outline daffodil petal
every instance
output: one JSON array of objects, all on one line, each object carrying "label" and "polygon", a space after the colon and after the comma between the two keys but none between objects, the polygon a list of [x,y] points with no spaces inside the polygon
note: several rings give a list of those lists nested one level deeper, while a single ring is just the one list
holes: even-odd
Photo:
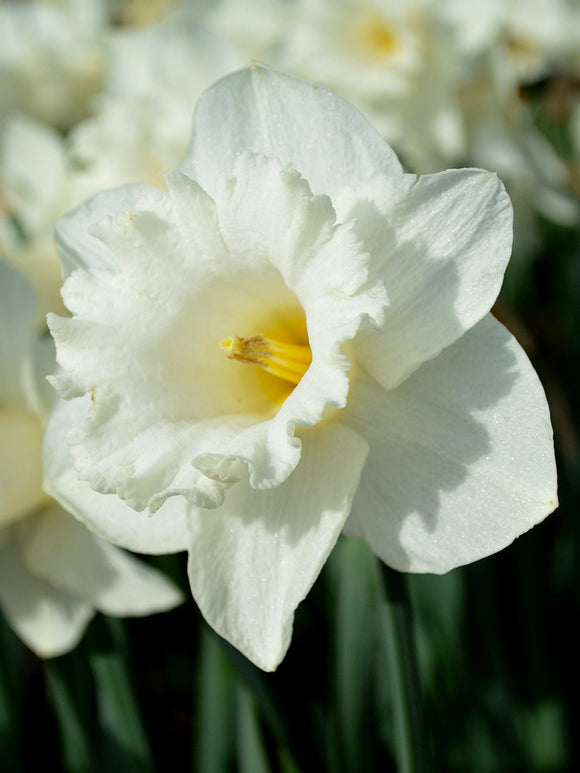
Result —
[{"label": "daffodil petal", "polygon": [[193,595],[208,623],[257,665],[266,670],[273,670],[281,661],[289,645],[295,609],[308,592],[336,541],[347,516],[368,450],[366,442],[353,431],[339,424],[329,423],[303,433],[303,450],[300,462],[290,479],[271,491],[256,491],[242,480],[228,491],[224,505],[214,511],[197,511],[192,518],[188,569]]},{"label": "daffodil petal", "polygon": [[214,195],[218,178],[232,169],[236,156],[242,152],[253,151],[289,164],[308,180],[314,193],[330,194],[344,186],[356,186],[376,172],[392,175],[401,174],[401,166],[394,153],[368,121],[353,107],[334,93],[291,76],[272,71],[266,67],[258,64],[222,79],[202,95],[195,111],[192,138],[180,169]]},{"label": "daffodil petal", "polygon": [[83,399],[57,403],[48,421],[44,439],[44,490],[57,500],[82,523],[96,534],[119,546],[138,552],[153,554],[163,554],[186,550],[189,542],[186,521],[187,504],[182,497],[170,498],[159,515],[151,517],[144,513],[138,513],[115,495],[98,493],[86,482],[78,479],[66,437],[71,428],[81,422],[85,411]]},{"label": "daffodil petal", "polygon": [[0,546],[0,603],[10,625],[26,645],[40,657],[56,657],[73,649],[78,643],[88,623],[94,614],[94,608],[90,604],[53,587],[48,583],[34,576],[26,567],[21,558],[19,545],[13,538]]},{"label": "daffodil petal", "polygon": [[86,601],[105,614],[117,616],[142,616],[170,609],[183,601],[183,596],[176,586],[161,573],[97,536],[56,505],[39,514],[27,530],[23,538],[22,557],[27,568],[36,576],[48,582],[52,586]]},{"label": "daffodil petal", "polygon": [[41,504],[47,498],[42,489],[42,429],[40,421],[34,416],[19,408],[2,407],[0,403],[0,527],[27,514]]},{"label": "daffodil petal", "polygon": [[390,300],[382,332],[363,332],[357,339],[357,359],[366,370],[386,388],[396,387],[422,363],[434,357],[487,314],[498,294],[511,250],[512,238],[512,206],[503,185],[494,174],[480,170],[462,169],[417,178],[412,175],[376,178],[350,197],[345,193],[338,205],[339,218],[355,218],[355,232],[373,255],[372,271],[384,281]]},{"label": "daffodil petal", "polygon": [[345,532],[365,538],[375,553],[391,566],[403,571],[441,573],[496,552],[548,515],[557,505],[556,476],[551,427],[546,399],[536,374],[519,344],[490,314],[463,337],[419,369],[396,390],[386,391],[362,373],[353,388],[346,413],[355,429],[367,439],[371,449]]},{"label": "daffodil petal", "polygon": [[55,216],[59,214],[55,205],[55,191],[63,190],[67,173],[65,147],[61,137],[52,129],[20,113],[8,114],[3,123],[3,131],[0,137],[0,177],[4,191],[7,193],[17,215],[19,223],[29,237],[48,227]]},{"label": "daffodil petal", "polygon": [[23,275],[9,264],[0,261],[0,402],[30,408],[27,389],[30,374],[32,347],[32,332],[36,313],[37,303],[34,291]]}]

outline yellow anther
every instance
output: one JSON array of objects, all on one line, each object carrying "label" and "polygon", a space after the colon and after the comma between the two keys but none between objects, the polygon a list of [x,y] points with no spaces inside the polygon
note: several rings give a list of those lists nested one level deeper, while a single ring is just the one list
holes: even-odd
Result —
[{"label": "yellow anther", "polygon": [[289,343],[267,338],[261,335],[249,337],[231,337],[223,340],[220,345],[225,351],[228,358],[248,364],[258,365],[271,374],[297,385],[308,369],[312,360],[312,354],[309,346]]}]

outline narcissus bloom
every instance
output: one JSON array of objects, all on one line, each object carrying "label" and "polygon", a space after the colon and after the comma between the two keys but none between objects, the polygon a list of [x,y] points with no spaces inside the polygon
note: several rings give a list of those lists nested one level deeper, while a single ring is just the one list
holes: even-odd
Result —
[{"label": "narcissus bloom", "polygon": [[511,249],[511,203],[495,174],[467,168],[424,177],[404,174],[392,150],[356,110],[332,93],[262,67],[252,67],[221,80],[199,100],[189,149],[180,167],[167,176],[167,192],[136,184],[100,194],[62,220],[55,231],[67,277],[62,296],[73,317],[50,319],[62,371],[52,380],[66,400],[49,425],[45,454],[51,491],[74,512],[89,493],[120,497],[136,510],[155,514],[128,528],[104,506],[88,524],[119,544],[158,552],[160,534],[188,548],[191,589],[202,612],[211,625],[263,669],[275,669],[289,645],[294,611],[313,583],[340,533],[363,536],[377,555],[399,571],[442,572],[498,551],[556,507],[556,480],[549,413],[541,386],[522,348],[490,314]]},{"label": "narcissus bloom", "polygon": [[65,131],[88,114],[91,101],[104,85],[107,63],[103,37],[107,12],[106,3],[101,0],[64,0],[57,3],[33,2],[0,4],[0,115],[4,117],[14,110],[24,112],[48,124]]},{"label": "narcissus bloom", "polygon": [[42,448],[43,426],[47,405],[46,384],[43,374],[46,368],[54,369],[54,352],[49,338],[40,338],[33,329],[36,312],[34,291],[21,274],[8,264],[0,262],[0,608],[20,638],[41,657],[51,657],[63,654],[75,646],[96,609],[114,616],[140,616],[172,608],[183,600],[180,591],[163,575],[92,533],[68,513],[42,489]]}]

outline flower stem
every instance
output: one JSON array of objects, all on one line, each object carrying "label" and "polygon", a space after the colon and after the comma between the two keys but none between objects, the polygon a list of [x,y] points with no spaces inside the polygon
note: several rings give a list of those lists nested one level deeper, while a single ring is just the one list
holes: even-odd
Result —
[{"label": "flower stem", "polygon": [[388,671],[392,687],[396,753],[399,773],[422,773],[427,770],[427,751],[422,701],[413,628],[412,607],[406,576],[381,564],[382,581],[384,600],[380,607],[381,634],[385,646]]}]

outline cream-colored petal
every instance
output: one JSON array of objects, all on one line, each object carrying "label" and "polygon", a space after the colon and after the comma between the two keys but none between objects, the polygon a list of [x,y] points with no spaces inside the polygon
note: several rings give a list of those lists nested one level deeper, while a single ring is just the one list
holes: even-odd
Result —
[{"label": "cream-colored petal", "polygon": [[34,416],[20,408],[3,407],[0,403],[0,527],[29,514],[45,502],[47,498],[42,489],[42,427],[40,421]]}]

